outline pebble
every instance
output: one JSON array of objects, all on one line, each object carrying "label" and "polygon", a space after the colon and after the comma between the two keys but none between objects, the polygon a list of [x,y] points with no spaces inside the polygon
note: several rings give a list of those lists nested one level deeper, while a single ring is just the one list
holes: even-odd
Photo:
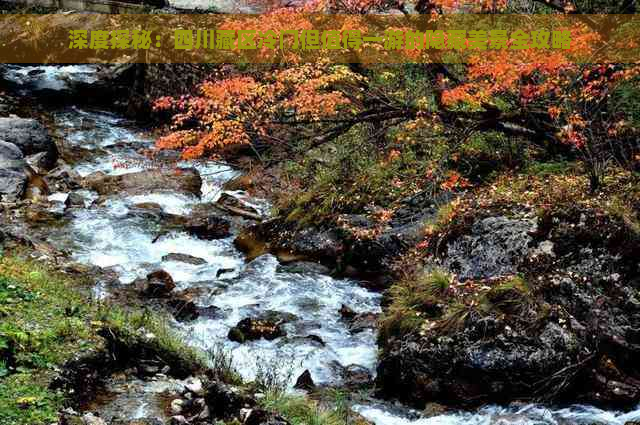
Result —
[{"label": "pebble", "polygon": [[176,415],[181,413],[183,409],[184,401],[181,399],[174,399],[171,403],[171,409],[172,413],[176,414]]},{"label": "pebble", "polygon": [[199,396],[203,396],[204,392],[203,385],[200,379],[196,378],[190,378],[185,385],[185,388],[189,391]]}]

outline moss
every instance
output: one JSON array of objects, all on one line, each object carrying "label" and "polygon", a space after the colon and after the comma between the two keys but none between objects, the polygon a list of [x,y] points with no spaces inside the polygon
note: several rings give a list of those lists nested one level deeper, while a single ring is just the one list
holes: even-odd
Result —
[{"label": "moss", "polygon": [[640,237],[640,212],[634,209],[632,205],[621,196],[614,196],[609,203],[605,207],[608,213],[615,217],[620,218],[625,224],[630,231],[634,233],[636,237]]}]

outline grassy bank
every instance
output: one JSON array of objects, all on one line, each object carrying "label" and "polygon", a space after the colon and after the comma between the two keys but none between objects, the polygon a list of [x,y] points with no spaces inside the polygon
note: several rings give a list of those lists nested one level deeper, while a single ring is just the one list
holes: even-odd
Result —
[{"label": "grassy bank", "polygon": [[66,399],[63,393],[48,388],[59,367],[79,351],[97,347],[102,342],[96,333],[96,306],[89,303],[81,291],[83,284],[52,273],[32,261],[5,254],[0,261],[0,424],[29,424],[50,423],[57,419],[56,413]]},{"label": "grassy bank", "polygon": [[[207,359],[203,353],[188,347],[169,329],[167,322],[161,316],[148,311],[126,310],[110,305],[102,305],[90,299],[88,284],[81,278],[72,278],[17,255],[4,255],[0,260],[0,425],[29,425],[48,424],[57,421],[57,411],[70,400],[67,393],[49,387],[66,362],[82,353],[104,349],[107,345],[124,359],[136,359],[129,353],[152,353],[173,366],[176,371],[185,374],[206,367]],[[151,341],[141,341],[141,329],[155,336]],[[106,340],[100,335],[110,335]]]}]

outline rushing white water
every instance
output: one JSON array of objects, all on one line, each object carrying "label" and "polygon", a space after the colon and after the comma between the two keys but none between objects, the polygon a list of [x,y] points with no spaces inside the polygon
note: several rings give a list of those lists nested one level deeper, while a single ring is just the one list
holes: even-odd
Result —
[{"label": "rushing white water", "polygon": [[[96,205],[97,194],[81,190],[87,208],[70,210],[72,221],[52,242],[71,250],[79,261],[115,269],[124,285],[158,267],[168,271],[178,283],[178,289],[200,288],[202,295],[196,301],[203,306],[214,306],[219,309],[213,317],[199,319],[190,323],[174,323],[191,344],[207,349],[221,344],[232,352],[236,367],[247,378],[253,378],[259,366],[274,365],[291,370],[293,379],[304,369],[309,369],[316,382],[339,382],[339,367],[357,363],[374,371],[377,348],[372,330],[352,335],[340,319],[338,311],[342,303],[359,312],[380,312],[379,295],[367,291],[353,281],[316,274],[296,274],[279,271],[277,260],[272,256],[266,255],[246,264],[243,255],[234,248],[232,238],[210,241],[199,240],[182,232],[171,232],[153,243],[157,235],[156,225],[146,218],[129,214],[132,205],[143,202],[156,202],[169,214],[188,214],[196,203],[215,200],[220,194],[222,184],[235,175],[235,171],[217,163],[195,164],[203,178],[202,199],[176,193],[151,193],[133,196],[115,195]],[[640,410],[625,413],[578,405],[554,409],[536,405],[502,407],[488,406],[472,411],[456,411],[428,418],[404,408],[371,403],[354,406],[354,410],[377,425],[540,425],[599,424],[622,425],[629,421],[640,421]],[[57,127],[67,146],[88,150],[91,154],[74,166],[83,177],[95,171],[117,174],[139,171],[152,166],[137,150],[150,146],[150,141],[124,119],[106,112],[94,112],[73,108],[56,114]],[[241,319],[268,311],[293,314],[296,318],[285,325],[287,336],[273,341],[261,340],[240,344],[227,340],[228,329]],[[11,67],[10,71],[17,82],[57,89],[70,78],[85,78],[91,82],[91,70],[78,66],[68,67]],[[155,411],[150,404],[156,392],[167,388],[157,385],[123,383],[123,396],[112,401],[107,408],[116,412],[126,410],[129,417],[143,417]],[[168,253],[183,253],[202,258],[207,263],[196,265],[161,260]],[[269,210],[265,201],[244,198],[262,212]],[[49,199],[62,205],[68,194],[55,192]],[[221,268],[233,270],[216,277]],[[309,336],[319,337],[325,344],[320,344]],[[97,288],[97,295],[104,296],[103,288]],[[45,71],[30,74],[36,69]],[[234,196],[245,196],[234,191]]]},{"label": "rushing white water", "polygon": [[595,424],[624,425],[630,422],[640,421],[640,407],[633,411],[626,413],[602,410],[592,406],[576,405],[564,408],[553,408],[532,404],[506,407],[494,406],[487,406],[471,412],[458,412],[448,413],[427,418],[421,418],[417,412],[400,409],[387,408],[382,405],[360,405],[352,407],[362,416],[378,425],[591,425]]},{"label": "rushing white water", "polygon": [[13,82],[29,90],[52,90],[59,91],[69,89],[74,82],[78,82],[90,84],[97,81],[96,65],[76,65],[54,66],[21,66],[7,65],[5,71],[4,78],[9,81]]},{"label": "rushing white water", "polygon": [[[205,294],[196,300],[203,307],[215,306],[219,310],[214,318],[200,318],[193,322],[175,324],[191,343],[206,349],[219,348],[220,344],[233,353],[235,365],[244,377],[250,379],[254,377],[258,366],[267,364],[289,370],[293,379],[308,368],[316,382],[339,382],[339,367],[355,364],[374,370],[376,359],[375,334],[370,330],[351,335],[338,312],[343,302],[358,312],[379,312],[379,295],[365,290],[353,281],[316,274],[293,274],[278,271],[278,262],[273,256],[265,255],[246,265],[243,256],[233,246],[233,237],[210,241],[200,240],[182,232],[172,232],[156,240],[157,232],[155,224],[144,217],[129,214],[132,205],[143,202],[157,202],[167,213],[187,215],[196,203],[213,200],[220,195],[222,183],[235,175],[233,170],[216,163],[196,163],[203,180],[203,198],[177,193],[151,193],[133,196],[115,195],[88,209],[73,209],[71,224],[62,233],[63,238],[73,238],[69,247],[79,261],[115,269],[124,285],[158,268],[168,271],[177,283],[179,290],[198,288]],[[136,150],[149,146],[150,141],[123,120],[110,114],[73,109],[56,114],[57,125],[66,142],[75,147],[89,150],[93,153],[74,167],[82,176],[99,171],[111,174],[120,174],[142,170],[151,164]],[[270,311],[293,314],[297,318],[284,326],[288,336],[272,341],[260,340],[240,344],[227,339],[228,330],[245,317],[251,317]],[[163,261],[162,257],[170,253],[181,253],[203,258],[207,264],[195,265],[172,261]],[[268,209],[266,203],[248,198],[240,192],[228,192],[264,212]],[[215,278],[221,268],[233,270]],[[63,201],[63,194],[56,194],[51,199]],[[320,337],[324,345],[308,337]]]}]

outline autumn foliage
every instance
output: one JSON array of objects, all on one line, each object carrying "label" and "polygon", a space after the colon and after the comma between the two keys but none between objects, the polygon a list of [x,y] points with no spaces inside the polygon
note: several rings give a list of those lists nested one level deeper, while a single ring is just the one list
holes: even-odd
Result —
[{"label": "autumn foliage", "polygon": [[[173,132],[157,141],[158,148],[182,149],[185,158],[212,156],[229,144],[281,143],[285,138],[312,139],[314,144],[323,143],[364,122],[386,129],[395,128],[408,135],[439,128],[460,126],[465,129],[503,131],[507,134],[569,145],[582,154],[597,180],[597,168],[611,159],[602,150],[603,142],[635,131],[621,114],[604,114],[609,97],[618,85],[637,77],[638,67],[613,64],[579,65],[571,61],[571,55],[578,51],[584,54],[595,53],[607,40],[595,39],[589,20],[564,30],[571,32],[572,42],[570,50],[520,50],[520,61],[509,60],[510,50],[493,50],[480,52],[465,65],[425,64],[424,73],[430,80],[430,89],[435,105],[413,95],[411,87],[379,84],[380,78],[390,67],[332,65],[320,57],[315,64],[295,64],[295,58],[287,57],[283,64],[241,72],[234,69],[222,70],[200,85],[197,96],[157,99],[154,109],[172,112]],[[434,0],[417,2],[418,12],[435,14],[456,11],[510,12],[507,0]],[[338,11],[344,13],[368,13],[374,11],[395,9],[406,12],[404,3],[375,0],[332,0],[311,2],[301,8],[306,11]],[[310,27],[310,22],[298,21],[297,9],[278,7],[255,19],[274,29]],[[580,5],[572,1],[549,0],[532,2],[557,14],[578,13]],[[423,54],[415,51],[406,51],[409,56]],[[228,22],[228,28],[234,28],[234,22]]]}]

